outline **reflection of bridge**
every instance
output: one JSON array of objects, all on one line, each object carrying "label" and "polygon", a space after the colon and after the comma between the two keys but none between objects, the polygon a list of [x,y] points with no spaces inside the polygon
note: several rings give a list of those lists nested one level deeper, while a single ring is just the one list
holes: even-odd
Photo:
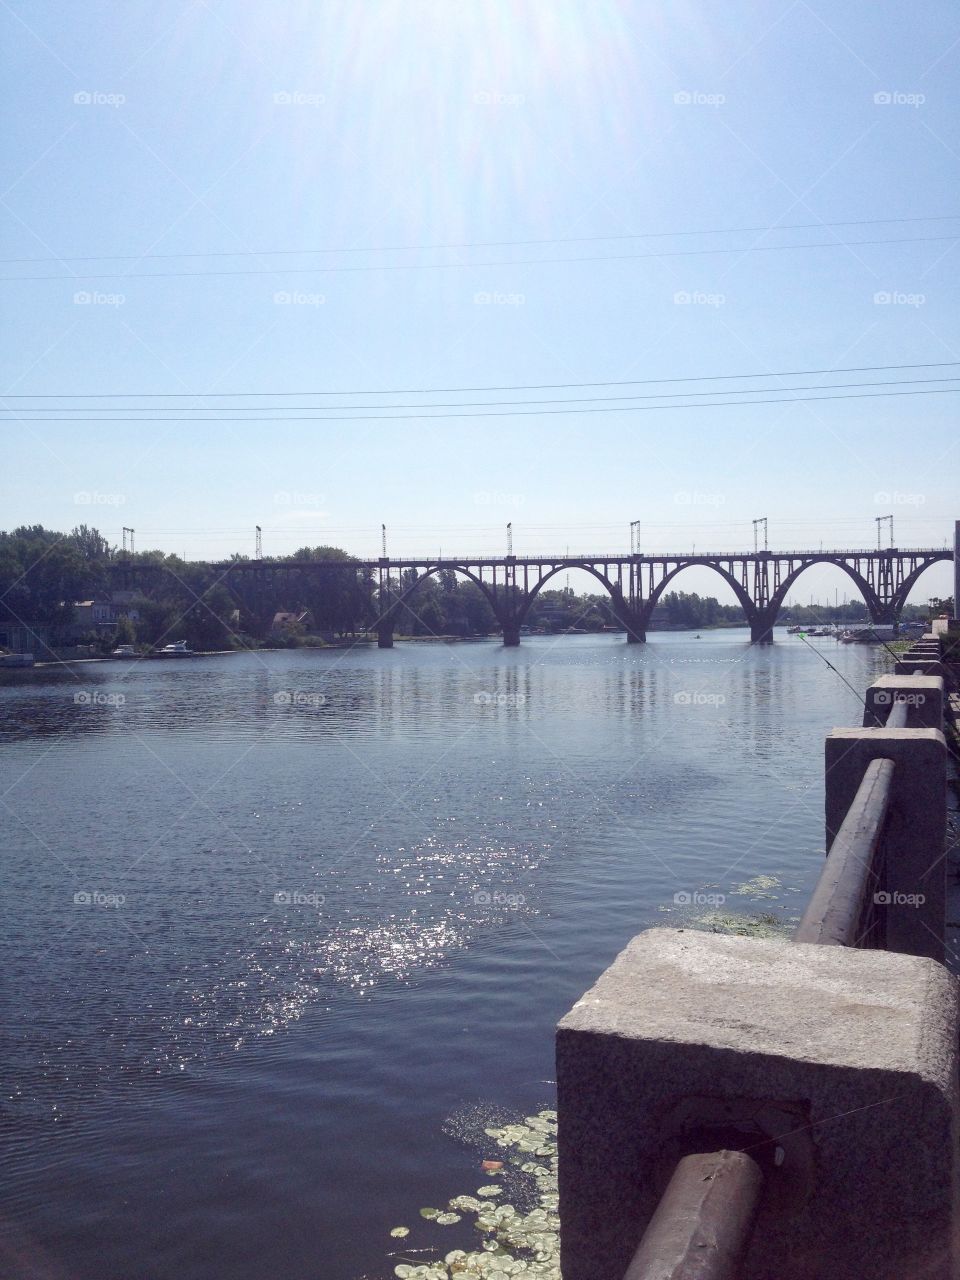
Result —
[{"label": "reflection of bridge", "polygon": [[256,612],[256,598],[272,588],[290,587],[322,572],[352,570],[361,573],[376,597],[378,641],[381,647],[392,647],[394,630],[419,586],[428,576],[451,571],[475,583],[486,597],[500,625],[505,645],[519,645],[521,627],[538,592],[559,572],[581,569],[596,578],[610,595],[613,614],[626,629],[628,642],[644,642],[654,606],[680,572],[691,567],[712,569],[729,585],[743,609],[755,642],[769,642],[779,609],[802,573],[817,564],[843,569],[859,590],[875,623],[895,623],[918,577],[933,564],[954,559],[948,549],[891,549],[887,550],[756,552],[639,555],[525,556],[331,561],[239,561],[210,566],[241,601]]}]

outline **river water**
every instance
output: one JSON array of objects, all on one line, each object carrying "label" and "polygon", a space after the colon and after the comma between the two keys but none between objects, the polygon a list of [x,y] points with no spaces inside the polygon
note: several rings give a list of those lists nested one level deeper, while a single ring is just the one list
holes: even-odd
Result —
[{"label": "river water", "polygon": [[[390,1228],[478,1185],[479,1152],[462,1138],[492,1116],[510,1119],[553,1104],[553,1026],[635,932],[715,910],[797,917],[823,861],[822,737],[834,725],[861,722],[856,697],[803,640],[781,634],[773,647],[751,647],[743,630],[652,635],[647,646],[629,646],[617,635],[529,639],[512,651],[492,642],[249,654],[190,660],[92,664],[0,689],[0,805],[4,926],[0,959],[3,1041],[1,1270],[58,1280],[351,1280],[392,1275]],[[813,640],[859,692],[888,660],[881,650]]]}]

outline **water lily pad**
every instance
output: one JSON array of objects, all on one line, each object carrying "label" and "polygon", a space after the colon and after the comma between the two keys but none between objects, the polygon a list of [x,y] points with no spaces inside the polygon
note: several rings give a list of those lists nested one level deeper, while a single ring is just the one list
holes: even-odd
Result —
[{"label": "water lily pad", "polygon": [[481,1197],[492,1197],[502,1194],[502,1187],[495,1185],[488,1185],[477,1190],[476,1194]]},{"label": "water lily pad", "polygon": [[454,1212],[445,1212],[437,1214],[435,1221],[441,1226],[452,1225],[461,1221],[461,1215]]},{"label": "water lily pad", "polygon": [[394,1227],[390,1232],[390,1236],[396,1238],[403,1238],[409,1235],[409,1228],[402,1226]]},{"label": "water lily pad", "polygon": [[420,1216],[428,1220],[434,1219],[439,1215],[440,1210],[430,1207],[420,1208]]}]

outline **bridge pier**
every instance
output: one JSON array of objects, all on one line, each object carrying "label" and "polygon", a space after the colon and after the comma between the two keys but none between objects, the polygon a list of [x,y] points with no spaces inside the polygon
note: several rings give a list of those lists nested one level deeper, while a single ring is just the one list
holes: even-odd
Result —
[{"label": "bridge pier", "polygon": [[377,625],[378,647],[382,649],[390,649],[394,647],[394,642],[393,625],[392,621],[382,621]]},{"label": "bridge pier", "polygon": [[516,623],[501,623],[502,631],[503,643],[505,647],[518,647],[520,644],[520,626]]}]

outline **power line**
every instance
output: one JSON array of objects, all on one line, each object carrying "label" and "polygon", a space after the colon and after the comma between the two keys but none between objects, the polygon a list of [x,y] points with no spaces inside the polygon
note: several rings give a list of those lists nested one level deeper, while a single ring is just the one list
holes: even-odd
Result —
[{"label": "power line", "polygon": [[[910,386],[958,380],[958,375],[939,378],[890,380],[872,382],[823,384],[817,386],[775,387],[698,392],[634,394],[606,397],[594,396],[583,398],[539,400],[514,400],[413,404],[382,404],[370,407],[398,410],[510,406],[580,404],[629,400],[671,400],[707,397],[718,394],[734,395],[739,394],[761,395],[781,391],[817,391],[865,387]],[[345,405],[311,406],[260,405],[252,407],[190,406],[189,413],[255,413],[261,411],[279,411],[286,414],[303,409],[323,409],[325,413],[340,410],[353,411],[368,407]],[[213,419],[185,418],[181,416],[172,418],[123,418],[101,419],[106,422],[167,421],[227,421],[232,419]],[[19,419],[26,422],[81,422],[102,420],[97,416],[85,418],[57,417]],[[56,409],[21,408],[16,409],[0,407],[0,412],[15,414],[56,412]],[[67,411],[73,413],[122,413],[130,410],[128,406],[114,409],[91,410],[86,408]],[[274,419],[240,419],[236,421],[282,421],[299,419],[279,417]],[[180,409],[169,409],[168,413],[181,413]]]},{"label": "power line", "polygon": [[560,383],[556,384],[518,384],[425,388],[396,388],[376,390],[319,390],[244,392],[160,393],[117,392],[109,393],[16,393],[0,397],[7,400],[19,399],[160,398],[241,398],[271,396],[276,397],[323,395],[361,396],[464,393],[475,392],[552,390],[637,385],[666,385],[687,382],[738,380],[763,377],[793,377],[865,372],[890,372],[915,369],[960,367],[960,361],[944,361],[876,366],[862,366],[717,375],[695,375],[683,377]]},{"label": "power line", "polygon": [[692,404],[627,405],[605,408],[595,407],[527,410],[519,409],[498,410],[492,413],[441,413],[357,414],[349,416],[303,416],[206,419],[142,417],[138,418],[116,418],[107,420],[66,418],[26,419],[15,418],[6,420],[38,424],[56,422],[88,423],[102,421],[104,425],[115,423],[167,423],[173,425],[201,421],[210,426],[223,422],[266,422],[275,423],[312,421],[323,422],[349,422],[379,420],[392,421],[414,419],[424,421],[452,419],[515,416],[547,416],[561,414],[589,414],[694,409],[860,399],[958,393],[959,387],[889,392],[866,392],[845,396],[837,395],[778,398],[752,401],[738,400]]},{"label": "power line", "polygon": [[477,248],[620,241],[643,239],[691,237],[706,235],[767,233],[811,229],[828,229],[836,227],[905,224],[924,222],[941,222],[960,218],[959,214],[817,222],[804,224],[779,224],[730,228],[632,233],[596,234],[581,236],[396,245],[224,251],[193,251],[178,253],[63,255],[0,259],[0,265],[52,262],[127,261],[162,260],[215,257],[255,257],[358,253],[434,251]]},{"label": "power line", "polygon": [[928,243],[960,239],[960,232],[950,235],[852,241],[810,242],[787,245],[759,245],[659,252],[639,254],[587,255],[471,262],[376,264],[351,266],[291,267],[194,272],[186,271],[164,272],[126,272],[122,271],[58,275],[0,277],[0,283],[65,280],[78,281],[119,278],[124,279],[211,278],[215,277],[296,274],[360,273],[429,270],[442,270],[454,268],[494,268],[524,265],[553,265],[569,263],[632,261],[681,257],[792,251],[799,249],[846,248],[898,244]]}]

